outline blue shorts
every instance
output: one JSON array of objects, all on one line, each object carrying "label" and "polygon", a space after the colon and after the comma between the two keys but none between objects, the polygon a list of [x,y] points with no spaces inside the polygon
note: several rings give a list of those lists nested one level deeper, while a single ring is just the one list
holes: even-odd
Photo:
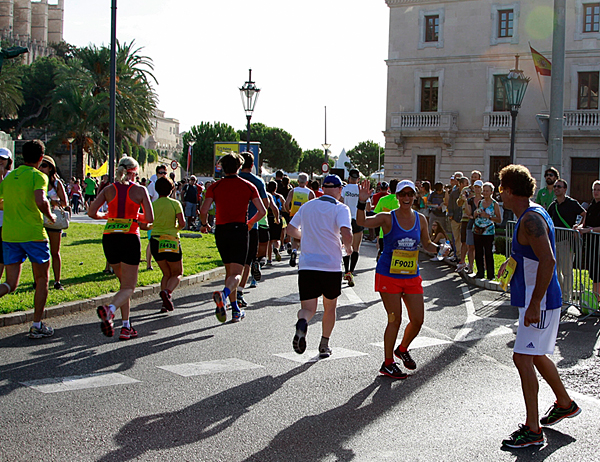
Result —
[{"label": "blue shorts", "polygon": [[41,264],[48,262],[51,256],[50,252],[49,243],[46,241],[33,241],[18,243],[10,243],[5,241],[2,243],[3,249],[4,265],[16,264],[17,263],[22,264],[25,260],[27,256],[32,263]]}]

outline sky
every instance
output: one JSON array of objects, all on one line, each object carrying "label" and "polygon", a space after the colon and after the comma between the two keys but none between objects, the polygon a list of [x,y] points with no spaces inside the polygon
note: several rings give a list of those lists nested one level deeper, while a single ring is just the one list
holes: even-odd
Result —
[{"label": "sky", "polygon": [[[251,121],[284,129],[294,137],[302,149],[320,149],[325,140],[325,105],[327,109],[327,141],[334,156],[344,148],[348,151],[362,141],[371,140],[384,146],[386,84],[389,19],[389,9],[383,0],[117,0],[117,37],[120,42],[133,41],[154,63],[159,107],[166,115],[179,120],[181,133],[202,122],[224,122],[238,129],[246,129],[246,120],[239,89],[248,78],[248,70],[252,68],[252,78],[261,90]],[[64,40],[76,46],[92,44],[110,46],[111,0],[65,0]]]}]

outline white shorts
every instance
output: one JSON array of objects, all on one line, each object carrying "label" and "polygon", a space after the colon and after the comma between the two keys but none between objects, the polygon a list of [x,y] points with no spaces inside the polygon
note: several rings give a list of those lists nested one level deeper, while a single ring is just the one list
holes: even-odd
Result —
[{"label": "white shorts", "polygon": [[527,327],[524,324],[524,319],[526,308],[519,308],[519,322],[513,351],[520,354],[538,356],[549,354],[553,354],[555,346],[561,312],[561,309],[546,310],[542,310],[540,314],[540,323],[532,324]]}]

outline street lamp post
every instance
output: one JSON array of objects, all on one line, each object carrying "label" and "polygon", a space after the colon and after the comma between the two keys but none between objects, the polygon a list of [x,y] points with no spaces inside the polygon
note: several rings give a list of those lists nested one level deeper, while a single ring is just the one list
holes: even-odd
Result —
[{"label": "street lamp post", "polygon": [[329,149],[331,146],[331,144],[327,143],[327,118],[326,105],[325,108],[324,130],[325,136],[324,135],[325,140],[322,146],[324,150],[324,161],[328,163],[328,157]]},{"label": "street lamp post", "polygon": [[189,152],[188,153],[189,158],[188,163],[188,168],[186,174],[186,175],[189,179],[190,173],[189,175],[190,167],[193,175],[193,147],[196,142],[195,140],[191,140],[189,141],[188,142],[188,148]]},{"label": "street lamp post", "polygon": [[72,143],[74,142],[74,138],[72,137],[67,139],[70,145],[70,149],[69,166],[70,174],[69,181],[73,178],[72,167]]},{"label": "street lamp post", "polygon": [[246,115],[247,121],[247,144],[246,151],[250,153],[250,131],[251,133],[250,125],[251,119],[254,109],[260,90],[256,86],[254,81],[252,81],[251,74],[252,70],[249,68],[249,79],[244,83],[243,87],[239,89],[241,95],[242,101]]},{"label": "street lamp post", "polygon": [[505,90],[507,101],[511,115],[511,141],[509,163],[513,164],[515,160],[514,158],[516,130],[516,118],[527,88],[530,79],[524,75],[523,71],[518,69],[518,63],[519,55],[515,55],[516,61],[515,68],[511,70],[507,76],[500,77]]}]

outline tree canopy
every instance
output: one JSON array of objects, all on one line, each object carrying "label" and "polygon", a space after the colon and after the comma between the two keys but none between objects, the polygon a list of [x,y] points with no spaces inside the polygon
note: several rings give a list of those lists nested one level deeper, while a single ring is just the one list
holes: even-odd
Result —
[{"label": "tree canopy", "polygon": [[[269,127],[261,123],[251,124],[251,141],[259,141],[261,144],[261,149],[260,162],[268,164],[271,169],[280,169],[292,172],[296,170],[302,154],[302,150],[291,134],[281,128]],[[247,130],[239,130],[238,133],[241,141],[246,141],[247,137]]]},{"label": "tree canopy", "polygon": [[[366,176],[369,176],[378,170],[379,145],[371,140],[361,142],[347,152],[347,155],[350,160],[353,167],[357,169]],[[381,165],[384,166],[384,149],[381,147]]]},{"label": "tree canopy", "polygon": [[321,149],[314,149],[310,150],[303,151],[302,157],[299,163],[298,170],[302,172],[308,173],[312,179],[313,174],[321,174],[322,172],[321,168],[324,161],[324,151]]},{"label": "tree canopy", "polygon": [[187,167],[187,157],[189,142],[194,140],[195,142],[192,148],[193,156],[193,165],[190,173],[196,173],[211,176],[214,174],[214,167],[213,163],[214,153],[214,142],[240,141],[238,132],[231,126],[227,124],[219,122],[202,122],[201,124],[193,126],[190,129],[183,137],[183,142],[184,150],[181,157],[180,162],[183,167]]}]

